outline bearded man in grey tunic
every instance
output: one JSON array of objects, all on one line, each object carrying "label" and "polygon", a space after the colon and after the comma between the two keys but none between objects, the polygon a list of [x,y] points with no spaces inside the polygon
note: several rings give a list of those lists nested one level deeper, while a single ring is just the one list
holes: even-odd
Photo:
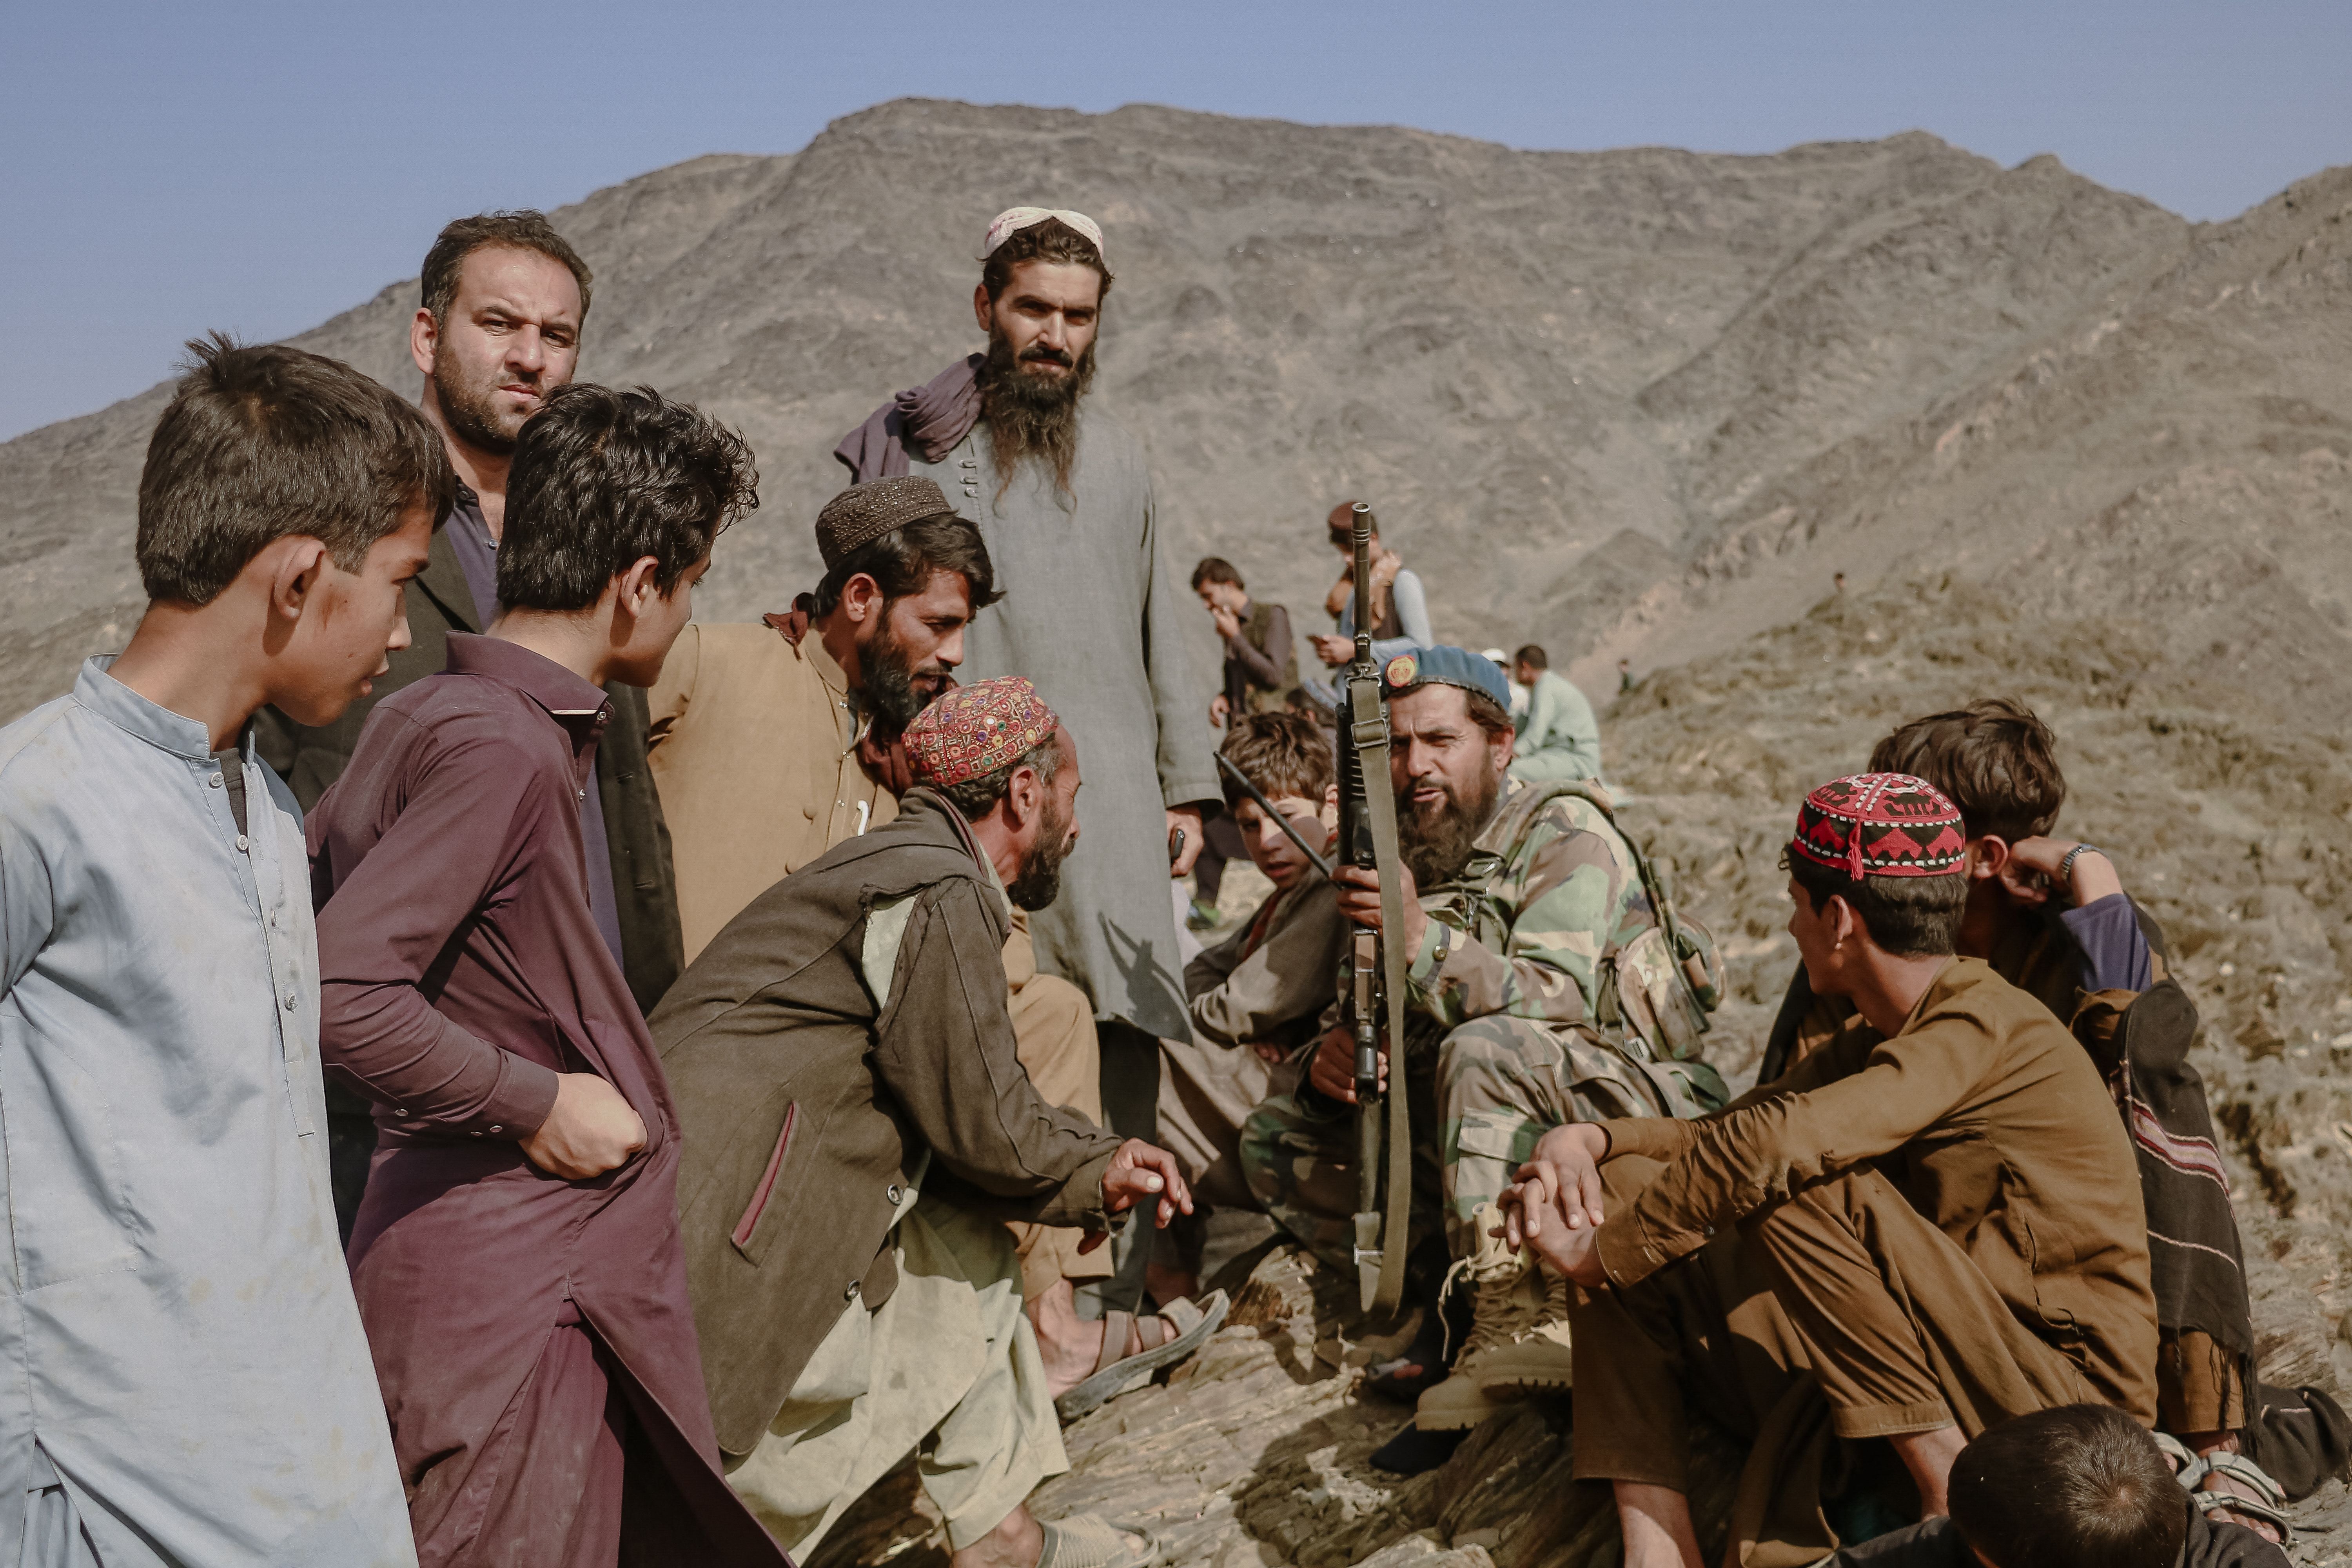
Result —
[{"label": "bearded man in grey tunic", "polygon": [[[989,227],[973,308],[989,346],[880,408],[835,450],[856,481],[908,473],[930,477],[983,534],[1004,596],[977,615],[967,635],[964,680],[1023,674],[1089,743],[1089,784],[1077,807],[1087,855],[1071,861],[1059,900],[1031,918],[1039,967],[1074,982],[1091,995],[1103,1046],[1103,1103],[1115,1131],[1148,1137],[1160,1070],[1156,1037],[1189,1036],[1170,879],[1187,873],[1202,842],[1201,805],[1222,797],[1202,713],[1208,698],[1181,638],[1189,589],[1162,548],[1143,447],[1122,425],[1087,405],[1103,305],[1112,283],[1099,226],[1079,213],[1020,207],[1001,215]],[[1184,836],[1171,865],[1171,835]]]}]

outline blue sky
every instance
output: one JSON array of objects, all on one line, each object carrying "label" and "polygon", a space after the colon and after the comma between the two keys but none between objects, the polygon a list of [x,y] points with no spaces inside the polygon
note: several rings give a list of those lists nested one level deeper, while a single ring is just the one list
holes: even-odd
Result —
[{"label": "blue sky", "polygon": [[446,217],[494,205],[560,205],[601,186],[704,152],[790,152],[838,115],[907,94],[1106,110],[1134,100],[1325,123],[1401,123],[1527,147],[1583,149],[1654,143],[1744,153],[1921,128],[2008,164],[2047,151],[2084,174],[2200,219],[2226,218],[2320,167],[2352,161],[2352,5],[2328,0],[1872,4],[1848,0],[1617,0],[1617,4],[1129,3],[894,0],[886,5],[438,3],[149,5],[0,0],[0,311],[10,374],[0,379],[0,439],[134,393],[164,375],[183,340],[211,326],[264,338],[301,331],[413,270]]}]

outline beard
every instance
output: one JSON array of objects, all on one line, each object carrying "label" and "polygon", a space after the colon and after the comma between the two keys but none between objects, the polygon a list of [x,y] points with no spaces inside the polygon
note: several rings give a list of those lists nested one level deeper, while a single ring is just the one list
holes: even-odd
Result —
[{"label": "beard", "polygon": [[[536,409],[520,410],[501,406],[496,395],[507,379],[503,367],[494,369],[487,377],[469,378],[454,353],[444,353],[436,356],[433,378],[436,401],[450,432],[467,447],[496,456],[511,456],[523,424]],[[546,388],[533,383],[532,390],[543,398]]]},{"label": "beard", "polygon": [[893,736],[902,733],[919,713],[952,683],[952,676],[943,664],[921,662],[891,631],[887,602],[873,643],[860,651],[860,684],[856,696],[878,729]]},{"label": "beard", "polygon": [[1024,911],[1035,912],[1050,906],[1058,896],[1061,868],[1075,845],[1069,831],[1068,815],[1056,797],[1048,793],[1037,840],[1024,855],[1017,875],[1005,889],[1010,901]]},{"label": "beard", "polygon": [[[1067,493],[1078,442],[1078,404],[1089,388],[1096,365],[1094,342],[1075,358],[1042,342],[1034,343],[1016,359],[1008,338],[1000,329],[992,330],[985,359],[978,373],[982,419],[988,426],[1002,481],[999,495],[1020,466],[1034,459],[1053,473],[1058,489]],[[1055,376],[1025,368],[1035,363],[1065,366],[1065,373]]]},{"label": "beard", "polygon": [[1461,872],[1472,854],[1475,841],[1492,817],[1502,783],[1492,771],[1481,768],[1465,796],[1450,781],[1437,780],[1445,795],[1442,802],[1424,809],[1412,801],[1409,793],[1398,801],[1400,854],[1420,889],[1427,890],[1452,881]]}]

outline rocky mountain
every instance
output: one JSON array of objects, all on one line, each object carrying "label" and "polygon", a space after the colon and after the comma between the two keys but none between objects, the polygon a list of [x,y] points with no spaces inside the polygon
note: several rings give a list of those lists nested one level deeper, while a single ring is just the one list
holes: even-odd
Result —
[{"label": "rocky mountain", "polygon": [[[1177,566],[1217,552],[1309,629],[1333,570],[1319,519],[1336,500],[1362,496],[1429,585],[1440,635],[1472,645],[1539,640],[1601,696],[1624,657],[1643,679],[1605,718],[1610,773],[1633,795],[1627,819],[1676,864],[1688,905],[1726,939],[1736,984],[1716,1038],[1728,1067],[1751,1060],[1790,961],[1774,857],[1796,796],[1904,718],[1998,690],[2025,696],[2059,727],[2074,798],[2064,827],[2115,849],[2130,886],[2165,920],[2208,1026],[2201,1056],[2237,1182],[2272,1377],[2333,1384],[2352,1349],[2336,1284],[2352,1251],[2352,768],[2344,747],[2352,704],[2352,169],[2320,173],[2227,224],[2194,225],[2038,158],[2007,170],[1921,133],[1747,158],[1677,152],[1529,153],[1394,128],[1315,128],[1133,107],[1105,115],[902,100],[841,120],[793,156],[703,158],[605,190],[555,216],[599,273],[583,375],[661,385],[738,423],[761,455],[763,509],[725,539],[702,611],[725,619],[775,607],[814,574],[810,521],[843,479],[830,447],[881,399],[978,345],[968,303],[985,219],[1015,201],[1078,206],[1103,220],[1118,282],[1108,309],[1098,397],[1148,443]],[[121,645],[141,600],[129,552],[136,473],[162,389],[0,446],[0,718],[64,689],[84,654]],[[1329,1509],[1377,1510],[1356,1427],[1300,1429],[1280,1405],[1246,1404],[1252,1456],[1275,1440],[1306,1524],[1272,1525],[1271,1460],[1220,1487],[1234,1530],[1185,1561],[1352,1562],[1391,1534],[1330,1534]],[[412,391],[404,338],[412,279],[296,340]],[[1423,1499],[1392,1518],[1426,1549],[1493,1550],[1503,1568],[1551,1560]],[[1336,1399],[1300,1327],[1314,1401]]]},{"label": "rocky mountain", "polygon": [[[1100,395],[1150,443],[1177,553],[1228,553],[1264,592],[1311,606],[1330,578],[1316,521],[1334,500],[1361,493],[1429,583],[1442,630],[1468,642],[1539,640],[1588,663],[1668,664],[1787,620],[1842,568],[1858,588],[1930,568],[2016,581],[2044,607],[2163,607],[2182,659],[2210,667],[2218,642],[2250,678],[2342,713],[2347,546],[2330,481],[2347,451],[2344,223],[2352,176],[2322,174],[2231,224],[2197,226],[2038,159],[2007,171],[1919,133],[1744,158],[1675,152],[1530,153],[1398,129],[1306,127],[1134,107],[1104,116],[903,100],[845,119],[791,157],[707,157],[603,191],[559,216],[600,273],[583,374],[654,384],[708,403],[741,426],[761,454],[766,508],[728,542],[713,614],[751,615],[807,578],[810,516],[840,479],[830,444],[885,395],[975,345],[968,301],[978,228],[999,205],[1027,197],[1081,205],[1105,221],[1118,282],[1108,310]],[[0,445],[0,712],[59,689],[80,653],[120,637],[138,597],[126,548],[138,458],[161,391]],[[410,387],[401,328],[415,289],[405,281],[298,340]]]}]

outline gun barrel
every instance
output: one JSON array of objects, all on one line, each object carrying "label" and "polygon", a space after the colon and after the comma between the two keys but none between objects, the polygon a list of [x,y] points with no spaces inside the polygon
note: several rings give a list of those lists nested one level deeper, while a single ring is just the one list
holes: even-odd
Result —
[{"label": "gun barrel", "polygon": [[1353,554],[1353,583],[1355,615],[1355,658],[1357,664],[1369,669],[1371,660],[1371,635],[1370,544],[1374,525],[1373,513],[1368,502],[1354,502],[1351,518],[1351,541]]}]

